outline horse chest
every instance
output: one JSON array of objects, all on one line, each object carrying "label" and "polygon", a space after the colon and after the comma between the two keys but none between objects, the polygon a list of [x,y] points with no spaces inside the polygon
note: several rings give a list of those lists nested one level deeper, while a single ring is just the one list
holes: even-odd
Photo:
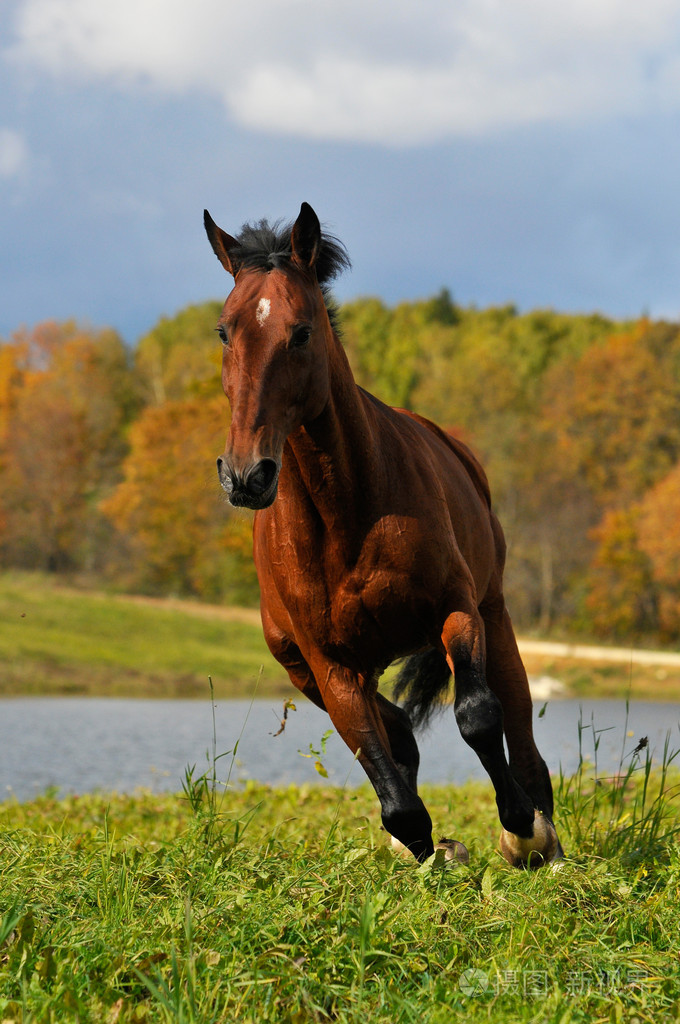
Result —
[{"label": "horse chest", "polygon": [[433,534],[410,521],[391,520],[377,521],[365,534],[361,544],[348,551],[337,537],[323,536],[307,531],[300,522],[294,537],[288,536],[284,545],[281,537],[270,536],[259,561],[266,564],[264,576],[272,581],[297,630],[318,648],[354,655],[383,667],[396,657],[425,643],[432,631],[435,615],[447,577],[447,544],[439,542],[438,558],[432,558]]}]

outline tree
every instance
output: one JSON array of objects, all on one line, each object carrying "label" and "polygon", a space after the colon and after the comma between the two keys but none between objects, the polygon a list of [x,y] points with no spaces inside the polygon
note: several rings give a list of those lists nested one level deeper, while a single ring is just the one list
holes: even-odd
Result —
[{"label": "tree", "polygon": [[669,360],[673,353],[671,346],[662,358],[655,348],[655,337],[647,321],[640,321],[632,330],[614,335],[603,344],[590,347],[579,359],[560,364],[550,382],[547,398],[547,413],[558,441],[565,469],[582,475],[600,506],[626,507],[667,473],[680,456],[680,379],[670,372]]},{"label": "tree", "polygon": [[[124,428],[139,404],[129,364],[129,355],[120,338],[111,330],[94,331],[71,322],[60,324],[48,321],[29,332],[17,333],[10,348],[14,362],[13,379],[4,408],[5,425],[0,468],[4,525],[1,543],[3,563],[52,570],[96,568],[107,542],[106,530],[97,510],[97,499],[114,483],[125,449]],[[11,359],[5,350],[3,363]]]},{"label": "tree", "polygon": [[586,605],[592,625],[599,634],[608,638],[621,638],[642,637],[656,631],[658,623],[651,562],[638,543],[638,530],[640,515],[639,505],[635,504],[625,509],[611,509],[606,512],[601,523],[592,533],[598,546],[588,575]]},{"label": "tree", "polygon": [[151,331],[140,339],[136,350],[135,363],[146,401],[159,406],[166,401],[176,401],[198,394],[212,394],[219,388],[221,357],[221,346],[214,331],[222,308],[220,302],[207,302],[200,305],[189,306],[171,318],[163,317]]},{"label": "tree", "polygon": [[655,585],[658,591],[658,606],[659,628],[663,637],[677,639],[680,635],[680,462],[670,473],[649,490],[641,501],[638,526],[638,538],[639,546],[649,560]]},{"label": "tree", "polygon": [[418,378],[417,369],[419,353],[418,328],[422,321],[410,304],[403,304],[393,311],[388,310],[378,299],[359,299],[342,308],[340,319],[342,337],[357,381],[389,405],[410,408],[412,393]]},{"label": "tree", "polygon": [[228,407],[224,397],[217,395],[210,399],[196,398],[147,407],[130,430],[130,452],[124,463],[124,479],[101,507],[124,538],[128,549],[127,572],[119,568],[129,587],[162,593],[173,592],[198,596],[208,600],[227,599],[252,603],[257,597],[257,583],[252,561],[251,516],[231,509],[219,485],[215,464],[216,455],[223,449],[227,429]]}]

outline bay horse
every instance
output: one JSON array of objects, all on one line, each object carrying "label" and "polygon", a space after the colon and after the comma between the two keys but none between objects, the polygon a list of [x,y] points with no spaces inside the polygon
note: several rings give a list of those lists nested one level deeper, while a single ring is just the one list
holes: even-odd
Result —
[{"label": "bay horse", "polygon": [[[419,753],[413,731],[443,702],[452,674],[455,680],[454,714],[462,737],[476,753],[493,783],[502,830],[500,851],[513,866],[540,866],[562,854],[553,823],[553,798],[549,774],[533,740],[531,696],[503,596],[504,537],[491,505],[487,477],[468,447],[416,413],[390,408],[356,384],[339,336],[327,284],[351,263],[340,241],[323,231],[312,207],[304,202],[294,224],[286,226],[261,221],[230,237],[205,211],[204,223],[214,254],[235,281],[216,326],[223,345],[222,383],[232,411],[225,453],[217,460],[220,481],[232,505],[254,509],[254,556],[261,593],[261,615],[267,645],[297,688],[329,715],[335,728],[362,765],[380,800],[383,824],[397,848],[406,848],[421,862],[435,854],[430,816],[417,792]],[[406,703],[398,707],[377,690],[380,674],[398,659],[404,659],[396,690]],[[453,840],[440,840],[444,859],[466,859],[467,850]]]}]

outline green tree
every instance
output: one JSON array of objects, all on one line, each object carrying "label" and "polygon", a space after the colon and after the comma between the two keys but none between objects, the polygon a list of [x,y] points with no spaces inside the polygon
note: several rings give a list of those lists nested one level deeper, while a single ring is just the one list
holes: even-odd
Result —
[{"label": "green tree", "polygon": [[187,307],[171,318],[163,317],[154,328],[140,339],[136,349],[135,364],[146,401],[150,404],[160,405],[167,401],[177,401],[198,394],[213,394],[219,387],[222,350],[215,329],[222,307],[220,303],[215,301]]},{"label": "green tree", "polygon": [[417,381],[417,369],[419,352],[417,318],[408,304],[403,304],[393,311],[386,308],[377,298],[359,299],[343,307],[340,312],[341,333],[357,381],[387,404],[400,407],[410,407],[412,393]]}]

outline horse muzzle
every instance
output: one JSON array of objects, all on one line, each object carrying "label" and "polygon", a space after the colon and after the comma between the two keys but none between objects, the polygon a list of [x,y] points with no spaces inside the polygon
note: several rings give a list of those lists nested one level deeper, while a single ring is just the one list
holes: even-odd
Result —
[{"label": "horse muzzle", "polygon": [[231,504],[236,507],[244,507],[257,510],[266,508],[272,504],[277,493],[280,464],[273,459],[267,458],[259,460],[242,472],[236,471],[225,458],[220,457],[217,461],[217,465],[220,482],[228,497]]}]

